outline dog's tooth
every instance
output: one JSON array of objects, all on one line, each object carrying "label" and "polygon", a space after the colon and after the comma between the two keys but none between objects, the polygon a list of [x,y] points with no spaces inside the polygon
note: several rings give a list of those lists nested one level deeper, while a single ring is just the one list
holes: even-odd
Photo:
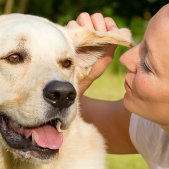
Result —
[{"label": "dog's tooth", "polygon": [[58,131],[58,132],[62,132],[61,126],[61,122],[59,121],[57,121],[56,127]]},{"label": "dog's tooth", "polygon": [[35,145],[36,144],[34,136],[32,134],[32,144]]}]

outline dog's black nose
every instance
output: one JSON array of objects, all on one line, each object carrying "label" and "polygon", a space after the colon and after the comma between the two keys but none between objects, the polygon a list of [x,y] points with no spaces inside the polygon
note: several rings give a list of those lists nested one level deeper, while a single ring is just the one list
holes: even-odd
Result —
[{"label": "dog's black nose", "polygon": [[74,103],[76,96],[76,91],[72,84],[68,82],[53,81],[49,83],[48,83],[43,90],[43,96],[46,101],[51,104],[55,107],[59,108],[60,109],[67,108]]}]

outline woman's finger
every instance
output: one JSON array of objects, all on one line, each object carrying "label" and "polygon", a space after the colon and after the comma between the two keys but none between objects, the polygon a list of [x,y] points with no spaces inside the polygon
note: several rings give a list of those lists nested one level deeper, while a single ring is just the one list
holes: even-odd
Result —
[{"label": "woman's finger", "polygon": [[96,31],[106,31],[107,30],[106,27],[104,18],[102,14],[100,13],[96,13],[92,15],[91,14],[91,19],[93,23],[93,25]]},{"label": "woman's finger", "polygon": [[84,12],[80,14],[76,20],[77,23],[81,26],[83,26],[90,30],[94,30],[94,28],[91,18],[89,14],[85,12]]},{"label": "woman's finger", "polygon": [[72,20],[68,22],[67,26],[70,27],[75,27],[79,26],[75,20]]},{"label": "woman's finger", "polygon": [[106,27],[108,31],[113,30],[115,28],[117,28],[117,26],[115,22],[112,18],[108,17],[105,17],[104,19]]}]

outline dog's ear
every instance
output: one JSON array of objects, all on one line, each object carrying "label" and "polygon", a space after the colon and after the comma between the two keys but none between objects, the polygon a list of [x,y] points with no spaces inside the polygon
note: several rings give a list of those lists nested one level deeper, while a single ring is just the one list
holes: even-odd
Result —
[{"label": "dog's ear", "polygon": [[106,32],[95,31],[91,31],[82,27],[78,26],[80,27],[66,27],[66,28],[70,35],[76,50],[77,60],[76,58],[79,76],[79,80],[80,80],[87,76],[89,73],[92,67],[96,62],[99,58],[103,56],[106,48],[108,44],[114,44],[121,45],[129,47],[133,46],[134,44],[130,31],[126,28],[118,29],[117,28],[112,31]]}]

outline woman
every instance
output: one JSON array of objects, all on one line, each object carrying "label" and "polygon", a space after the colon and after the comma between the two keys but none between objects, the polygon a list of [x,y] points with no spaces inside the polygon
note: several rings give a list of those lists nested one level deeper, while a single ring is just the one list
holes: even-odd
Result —
[{"label": "woman", "polygon": [[[108,153],[138,153],[142,154],[151,169],[165,169],[169,168],[169,4],[167,4],[150,20],[143,39],[140,44],[129,50],[121,56],[120,62],[125,65],[128,70],[125,76],[125,84],[124,84],[126,91],[123,100],[117,101],[101,101],[88,98],[83,96],[81,100],[81,104],[83,112],[84,119],[89,122],[94,123],[105,137],[108,147]],[[91,30],[98,30],[107,31],[111,30],[116,26],[114,22],[111,18],[105,18],[100,14],[95,14],[91,16],[85,12],[79,15],[76,21],[70,21],[67,26],[75,26],[79,25],[84,26]],[[88,78],[81,83],[81,92],[83,93],[87,88],[96,78],[102,74],[106,67],[111,61],[111,55],[116,47],[110,45],[104,57],[97,62]]]}]

